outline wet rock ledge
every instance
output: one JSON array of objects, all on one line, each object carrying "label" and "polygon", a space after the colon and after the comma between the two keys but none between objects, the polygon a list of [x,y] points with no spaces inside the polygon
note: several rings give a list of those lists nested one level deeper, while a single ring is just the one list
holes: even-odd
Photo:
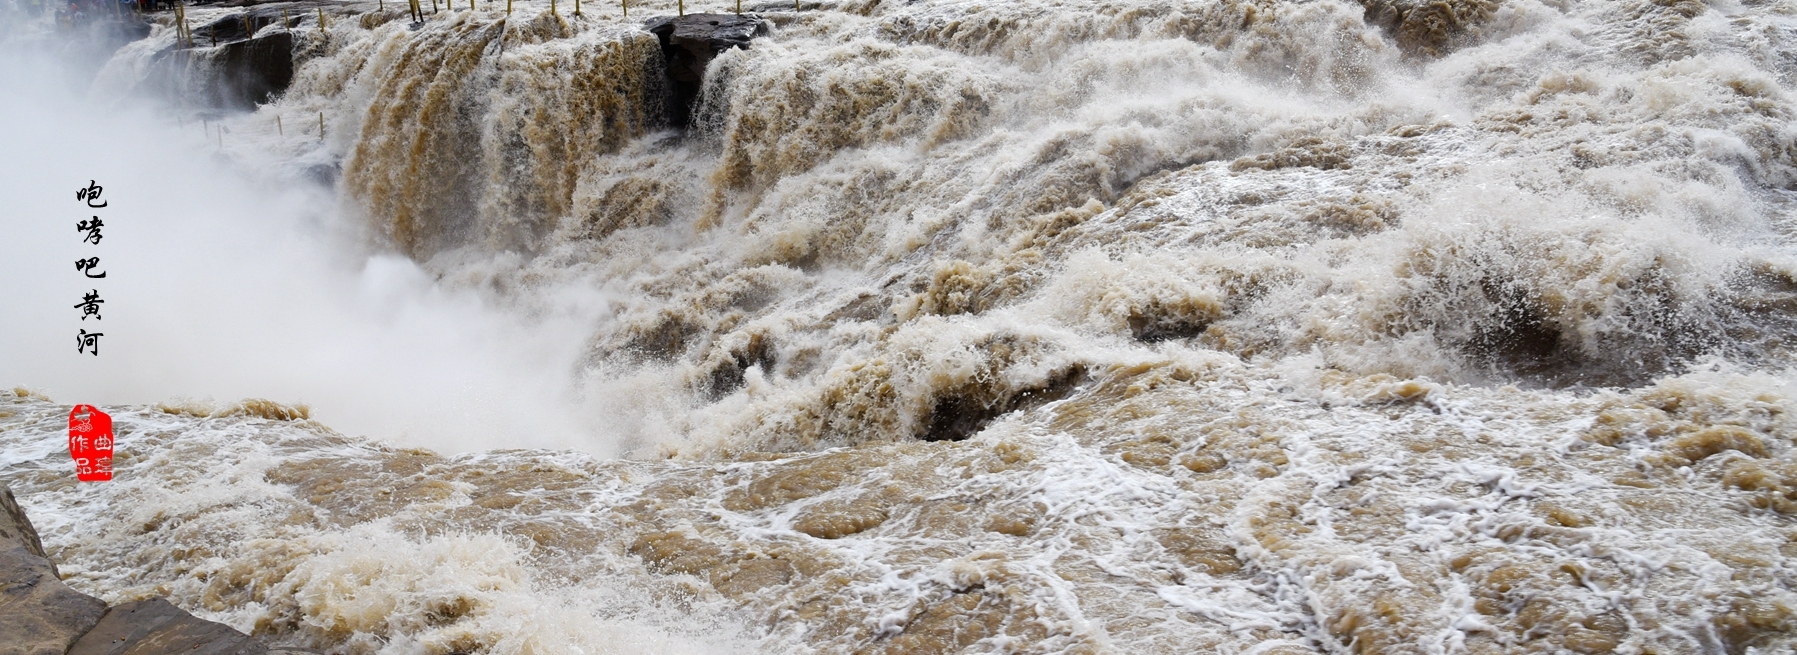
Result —
[{"label": "wet rock ledge", "polygon": [[272,652],[258,641],[227,626],[195,617],[159,597],[110,607],[102,601],[74,590],[62,582],[54,562],[48,557],[33,526],[7,486],[0,486],[0,655],[264,655]]},{"label": "wet rock ledge", "polygon": [[645,23],[644,29],[658,37],[662,48],[666,78],[670,90],[666,112],[668,124],[675,127],[688,126],[693,104],[698,98],[706,69],[715,57],[733,48],[748,48],[751,40],[769,33],[769,25],[764,19],[751,15],[715,14],[701,13],[680,16],[652,18]]}]

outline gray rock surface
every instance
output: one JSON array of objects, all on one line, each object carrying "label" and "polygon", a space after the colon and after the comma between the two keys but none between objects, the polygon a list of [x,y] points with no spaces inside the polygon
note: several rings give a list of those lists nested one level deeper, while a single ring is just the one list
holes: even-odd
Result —
[{"label": "gray rock surface", "polygon": [[53,563],[46,555],[36,532],[8,488],[0,487],[0,655],[63,655],[76,640],[100,620],[106,609],[104,602],[71,589],[61,581]]},{"label": "gray rock surface", "polygon": [[264,655],[271,652],[258,641],[223,624],[196,618],[160,597],[107,608],[105,602],[73,590],[60,580],[53,561],[49,559],[31,522],[8,488],[0,485],[0,655]]},{"label": "gray rock surface", "polygon": [[645,22],[645,29],[663,39],[663,43],[684,49],[700,63],[698,72],[702,73],[704,64],[717,55],[731,48],[746,48],[753,38],[768,34],[767,21],[751,15],[721,14],[689,14],[684,16],[655,18]]},{"label": "gray rock surface", "polygon": [[[0,548],[9,548],[16,545],[24,547],[30,554],[48,560],[49,556],[43,548],[40,537],[8,487],[0,486]],[[55,573],[55,565],[51,563],[51,569]]]},{"label": "gray rock surface", "polygon": [[161,598],[153,598],[112,607],[99,622],[68,651],[68,655],[261,655],[269,651],[260,642],[225,625],[195,617]]}]

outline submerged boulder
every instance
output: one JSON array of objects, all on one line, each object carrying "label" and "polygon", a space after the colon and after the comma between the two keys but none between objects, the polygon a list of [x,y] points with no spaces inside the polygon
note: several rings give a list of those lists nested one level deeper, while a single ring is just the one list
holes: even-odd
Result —
[{"label": "submerged boulder", "polygon": [[645,23],[645,29],[657,36],[661,43],[670,92],[666,116],[671,125],[684,127],[689,121],[693,102],[697,100],[707,66],[718,55],[732,48],[747,48],[751,40],[769,33],[769,23],[755,16],[731,14],[689,14],[684,16],[652,18]]}]

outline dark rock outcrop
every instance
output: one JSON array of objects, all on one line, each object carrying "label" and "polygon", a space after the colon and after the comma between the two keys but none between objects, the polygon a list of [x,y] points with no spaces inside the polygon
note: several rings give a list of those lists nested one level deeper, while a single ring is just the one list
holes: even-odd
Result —
[{"label": "dark rock outcrop", "polygon": [[0,655],[63,655],[76,640],[100,620],[106,609],[104,602],[71,589],[61,581],[54,565],[47,556],[32,525],[8,489],[0,486]]},{"label": "dark rock outcrop", "polygon": [[246,40],[221,45],[215,60],[218,82],[214,87],[220,105],[249,107],[268,102],[276,95],[286,90],[292,81],[294,73],[293,53],[294,41],[293,34],[282,29]]},{"label": "dark rock outcrop", "polygon": [[685,16],[652,18],[645,23],[645,29],[657,36],[661,44],[669,86],[667,120],[671,126],[685,126],[689,122],[693,104],[698,98],[706,68],[716,56],[732,48],[747,48],[752,39],[769,33],[768,23],[760,18],[748,15],[722,14],[690,14]]},{"label": "dark rock outcrop", "polygon": [[294,76],[296,36],[288,30],[312,18],[298,3],[287,3],[282,6],[296,14],[285,15],[282,8],[265,7],[224,16],[192,28],[192,48],[183,43],[173,44],[155,56],[153,68],[146,82],[154,89],[213,108],[248,109],[271,101],[290,86]]},{"label": "dark rock outcrop", "polygon": [[262,655],[271,652],[258,641],[223,624],[199,619],[158,597],[108,608],[103,601],[77,592],[63,583],[30,521],[8,488],[0,485],[0,655]]}]

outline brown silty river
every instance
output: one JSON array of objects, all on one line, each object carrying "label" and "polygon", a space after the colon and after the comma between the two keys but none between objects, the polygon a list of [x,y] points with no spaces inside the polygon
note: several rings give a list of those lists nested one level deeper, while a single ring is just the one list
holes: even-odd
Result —
[{"label": "brown silty river", "polygon": [[[1773,654],[1797,649],[1797,249],[1797,2],[1782,0],[850,1],[748,6],[771,30],[710,62],[687,126],[666,123],[660,44],[640,20],[677,11],[675,2],[557,8],[533,1],[446,9],[411,27],[399,5],[346,7],[326,31],[299,24],[293,87],[255,110],[210,118],[219,157],[261,179],[329,187],[311,199],[355,238],[340,256],[373,260],[512,323],[458,348],[508,355],[553,331],[561,347],[533,349],[527,384],[501,376],[420,389],[446,411],[411,431],[333,423],[330,402],[166,400],[111,406],[121,454],[113,483],[76,484],[61,437],[74,398],[30,385],[0,393],[0,479],[18,492],[71,585],[113,603],[155,595],[273,642],[353,655],[632,653],[1479,653]],[[130,87],[175,34],[166,21],[107,61],[95,84]],[[522,388],[541,383],[570,419],[541,425]],[[192,7],[201,22],[242,10]],[[456,419],[465,404],[500,419]],[[172,381],[156,398],[195,395]]]}]

